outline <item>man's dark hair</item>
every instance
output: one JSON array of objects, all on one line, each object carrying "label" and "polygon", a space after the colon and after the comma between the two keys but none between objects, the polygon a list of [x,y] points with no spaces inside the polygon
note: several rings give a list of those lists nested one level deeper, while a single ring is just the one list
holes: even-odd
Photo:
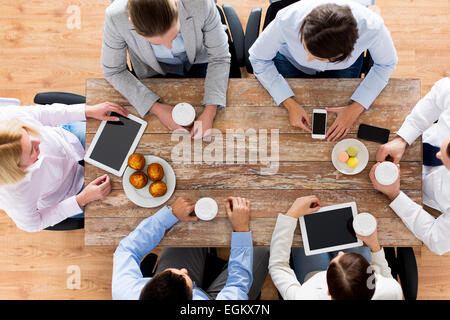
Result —
[{"label": "man's dark hair", "polygon": [[137,33],[143,36],[157,36],[165,34],[173,25],[178,18],[178,11],[172,0],[129,0],[128,5],[128,11],[132,22]]},{"label": "man's dark hair", "polygon": [[450,159],[450,143],[449,143],[446,150],[447,154],[447,155]]},{"label": "man's dark hair", "polygon": [[334,4],[324,4],[315,8],[307,15],[302,23],[300,30],[300,37],[309,52],[316,57],[327,59],[331,62],[340,62],[346,60],[352,52],[358,36],[358,30],[357,23],[349,7],[347,6],[341,6]]},{"label": "man's dark hair", "polygon": [[165,270],[152,278],[143,288],[140,295],[139,300],[173,301],[185,301],[192,300],[192,289],[188,286],[185,278],[181,275],[173,273],[171,270]]},{"label": "man's dark hair", "polygon": [[327,270],[327,281],[329,293],[334,300],[371,300],[375,292],[375,282],[374,269],[370,267],[369,261],[359,254],[350,252],[341,256],[337,262],[331,262]]}]

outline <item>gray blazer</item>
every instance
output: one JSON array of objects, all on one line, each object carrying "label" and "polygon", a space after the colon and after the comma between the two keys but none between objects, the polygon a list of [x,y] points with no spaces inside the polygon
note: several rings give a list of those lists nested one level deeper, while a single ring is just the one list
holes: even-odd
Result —
[{"label": "gray blazer", "polygon": [[[161,99],[128,71],[127,64],[127,49],[135,73],[139,79],[151,77],[160,74],[165,75],[166,73],[156,59],[152,48],[149,42],[134,30],[134,26],[130,23],[127,8],[128,0],[116,0],[107,8],[104,25],[101,60],[104,76],[109,83],[127,99],[136,109],[142,117],[146,114],[154,103]],[[225,106],[230,64],[230,56],[227,37],[215,4],[213,0],[178,0],[178,7],[181,32],[184,40],[186,52],[190,63],[195,64],[196,58],[200,53],[203,45],[207,49],[208,57],[208,65],[205,83],[203,104]]]}]

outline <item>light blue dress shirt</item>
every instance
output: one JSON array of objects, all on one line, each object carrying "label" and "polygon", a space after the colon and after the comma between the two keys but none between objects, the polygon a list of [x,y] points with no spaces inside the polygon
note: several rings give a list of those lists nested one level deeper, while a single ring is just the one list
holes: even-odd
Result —
[{"label": "light blue dress shirt", "polygon": [[[166,230],[173,226],[178,220],[173,214],[170,207],[165,206],[152,216],[142,221],[137,228],[121,241],[114,254],[113,263],[112,294],[112,299],[127,300],[138,300],[142,289],[151,278],[144,278],[140,270],[140,262],[142,258],[157,246],[163,237]],[[244,232],[238,233],[232,232],[230,259],[228,265],[228,277],[226,285],[221,291],[216,298],[218,300],[248,300],[248,292],[253,280],[252,274],[253,258],[253,248],[251,232]],[[207,300],[210,298],[194,286],[193,295],[193,300]]]},{"label": "light blue dress shirt", "polygon": [[[391,37],[381,17],[371,10],[360,4],[350,0],[302,0],[279,11],[276,17],[261,34],[249,50],[249,58],[252,64],[255,75],[261,83],[270,94],[278,105],[288,98],[295,96],[291,88],[275,67],[273,59],[279,51],[284,56],[300,70],[308,74],[328,70],[338,70],[345,69],[351,66],[365,50],[369,50],[374,63],[370,71],[353,94],[351,99],[361,104],[367,110],[386,85],[398,61],[397,54]],[[359,35],[350,57],[342,62],[332,63],[315,60],[311,62],[306,61],[307,53],[302,44],[299,31],[304,18],[316,7],[326,3],[334,3],[338,5],[348,5],[357,23]]]},{"label": "light blue dress shirt", "polygon": [[[182,35],[180,31],[172,43],[172,49],[169,49],[163,45],[159,45],[150,43],[156,58],[158,62],[166,64],[166,71],[173,74],[184,75],[184,68],[189,71],[191,65],[187,56],[186,50],[184,45],[184,41]],[[207,50],[203,45],[201,52],[196,57],[196,63],[207,63],[208,61]]]}]

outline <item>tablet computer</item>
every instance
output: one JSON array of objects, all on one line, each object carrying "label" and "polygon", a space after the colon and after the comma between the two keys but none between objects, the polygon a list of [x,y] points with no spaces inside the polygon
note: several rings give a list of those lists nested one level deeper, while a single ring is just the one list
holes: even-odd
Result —
[{"label": "tablet computer", "polygon": [[127,166],[128,158],[135,150],[144,132],[147,125],[146,121],[130,114],[126,117],[112,111],[111,116],[119,117],[119,121],[102,121],[85,155],[84,160],[89,163],[117,176],[122,176]]},{"label": "tablet computer", "polygon": [[357,213],[357,208],[355,202],[346,203],[324,207],[315,213],[303,216],[299,218],[300,225],[305,255],[311,255],[362,246],[363,242],[357,238],[352,224],[353,220]]}]

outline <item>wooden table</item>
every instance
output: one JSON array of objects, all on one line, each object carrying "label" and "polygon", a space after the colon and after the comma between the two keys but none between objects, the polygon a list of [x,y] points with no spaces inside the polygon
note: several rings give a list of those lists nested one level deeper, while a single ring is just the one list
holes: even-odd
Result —
[{"label": "wooden table", "polygon": [[[370,153],[368,166],[361,173],[354,176],[343,175],[333,167],[330,157],[334,143],[312,139],[310,135],[290,126],[285,108],[276,106],[273,100],[256,79],[230,79],[227,97],[227,109],[217,113],[214,127],[225,133],[227,129],[267,129],[269,144],[268,151],[270,156],[271,130],[279,129],[279,166],[276,175],[260,175],[260,169],[267,167],[259,163],[249,164],[248,149],[245,163],[236,164],[175,163],[171,162],[171,152],[178,141],[171,141],[171,134],[154,116],[147,116],[148,126],[135,152],[162,157],[172,164],[177,180],[176,189],[168,204],[172,203],[179,196],[187,197],[195,201],[201,197],[209,196],[215,199],[219,205],[219,215],[211,222],[179,222],[169,230],[159,245],[176,247],[191,246],[229,247],[231,237],[231,226],[225,213],[225,199],[229,196],[247,197],[251,202],[251,228],[255,246],[269,246],[277,214],[286,211],[297,197],[315,194],[320,198],[323,206],[352,201],[356,201],[359,212],[370,212],[378,218],[380,243],[385,246],[420,246],[421,244],[389,207],[389,200],[383,195],[374,190],[367,174],[375,161],[375,154],[380,144],[364,141]],[[106,199],[89,204],[85,211],[85,245],[114,246],[134,229],[140,221],[156,212],[159,208],[148,209],[139,207],[127,199],[122,187],[122,179],[111,174],[113,191]],[[360,122],[391,129],[391,139],[420,97],[420,79],[391,79],[369,110],[364,112],[354,125],[347,138],[355,138]],[[310,115],[314,107],[345,106],[362,79],[288,79],[297,99]],[[161,97],[163,102],[173,105],[182,101],[201,107],[203,92],[203,79],[148,79],[143,82]],[[421,203],[422,144],[419,138],[406,152],[401,163],[401,189],[416,202]],[[88,79],[86,85],[87,105],[110,101],[122,104],[133,114],[137,113],[127,100],[116,91],[103,79]],[[86,163],[85,176],[87,183],[105,172],[100,169]],[[87,125],[87,148],[91,142],[100,122],[89,118]],[[297,226],[293,246],[302,246],[300,231]],[[336,117],[330,113],[328,120],[328,128]],[[204,150],[211,142],[203,141]]]}]

